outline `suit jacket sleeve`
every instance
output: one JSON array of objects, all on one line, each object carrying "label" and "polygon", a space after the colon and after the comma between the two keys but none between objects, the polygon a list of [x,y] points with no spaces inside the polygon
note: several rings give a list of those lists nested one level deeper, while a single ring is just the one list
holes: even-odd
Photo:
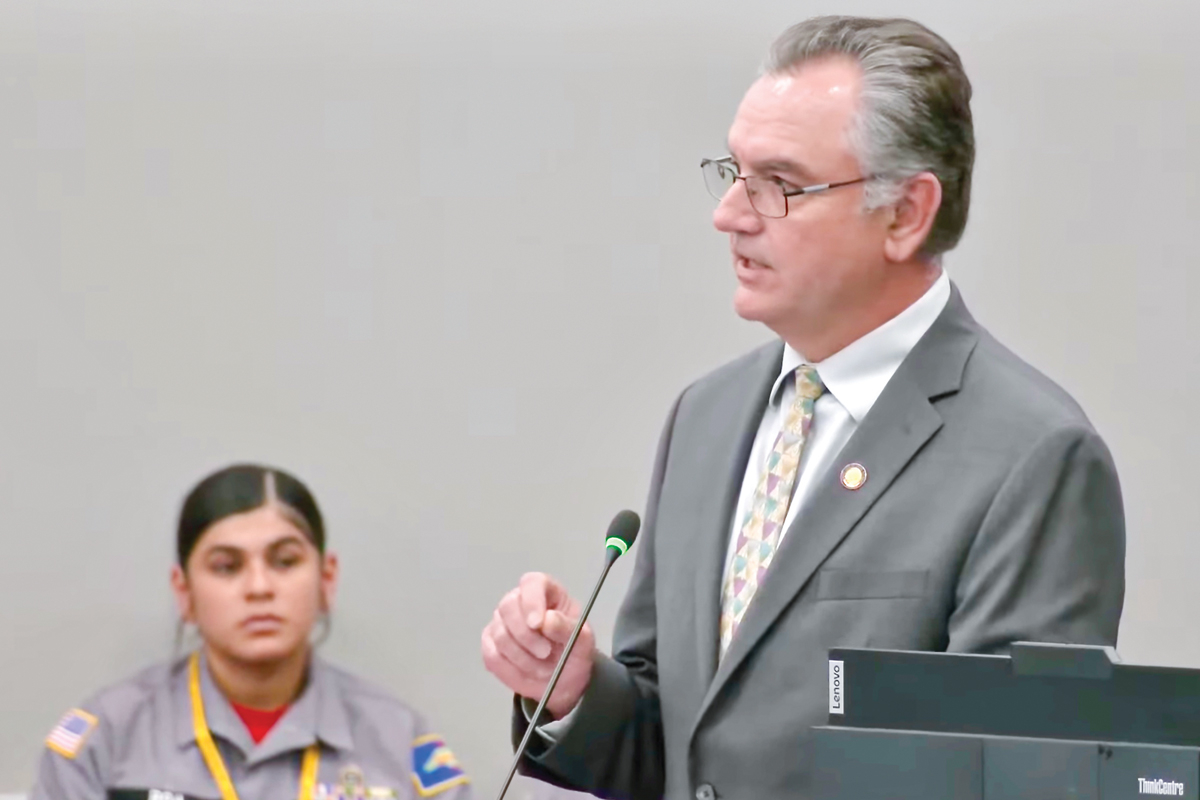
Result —
[{"label": "suit jacket sleeve", "polygon": [[[672,430],[679,403],[678,399],[668,418],[658,448],[643,526],[638,540],[636,562],[627,594],[620,610],[614,634],[613,658],[596,652],[592,679],[567,728],[559,733],[553,745],[534,735],[521,765],[522,772],[557,785],[602,796],[635,800],[660,800],[665,782],[663,737],[658,688],[655,582],[655,531],[658,501],[669,457]],[[518,743],[527,721],[517,698],[513,719],[513,742]]]},{"label": "suit jacket sleeve", "polygon": [[986,514],[965,561],[958,584],[955,609],[949,621],[949,651],[996,653],[1019,640],[1115,645],[1124,593],[1125,526],[1120,489],[1114,464],[1105,445],[1090,427],[1077,425],[1051,430],[1009,473]]}]

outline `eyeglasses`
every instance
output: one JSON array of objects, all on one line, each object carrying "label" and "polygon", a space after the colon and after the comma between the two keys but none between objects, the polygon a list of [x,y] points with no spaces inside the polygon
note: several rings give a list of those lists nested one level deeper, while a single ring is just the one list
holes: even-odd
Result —
[{"label": "eyeglasses", "polygon": [[811,194],[868,181],[869,177],[861,177],[853,180],[815,185],[794,189],[787,189],[782,181],[773,177],[743,176],[738,174],[738,166],[731,156],[717,159],[703,159],[700,164],[708,192],[717,200],[721,200],[738,180],[743,181],[750,204],[757,213],[767,218],[783,218],[789,213],[788,197]]}]

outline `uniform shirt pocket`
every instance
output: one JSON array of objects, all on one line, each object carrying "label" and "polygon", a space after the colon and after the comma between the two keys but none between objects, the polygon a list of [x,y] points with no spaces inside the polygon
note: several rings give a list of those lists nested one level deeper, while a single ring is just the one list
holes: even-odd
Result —
[{"label": "uniform shirt pocket", "polygon": [[825,569],[818,574],[818,600],[891,599],[918,598],[925,596],[929,570],[915,571],[868,571]]}]

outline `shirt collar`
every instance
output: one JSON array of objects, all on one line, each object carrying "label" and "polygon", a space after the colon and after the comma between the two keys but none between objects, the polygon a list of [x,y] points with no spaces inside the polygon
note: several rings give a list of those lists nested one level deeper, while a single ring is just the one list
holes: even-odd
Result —
[{"label": "shirt collar", "polygon": [[[350,725],[340,686],[331,668],[322,660],[313,655],[309,668],[308,680],[302,693],[259,745],[255,745],[244,725],[211,677],[206,660],[201,656],[201,694],[210,731],[238,749],[251,765],[264,761],[285,752],[301,750],[319,740],[330,747],[344,750],[353,747]],[[188,683],[188,662],[185,658],[175,669],[173,678],[176,714],[177,739],[180,746],[196,743]]]},{"label": "shirt collar", "polygon": [[[943,271],[930,288],[916,301],[898,315],[821,362],[813,364],[826,388],[848,412],[857,423],[861,423],[903,361],[940,315],[950,298],[951,290],[948,275]],[[789,345],[785,345],[780,373],[771,390],[771,403],[778,402],[784,382],[799,366],[809,362]]]},{"label": "shirt collar", "polygon": [[314,655],[310,664],[307,684],[299,697],[261,743],[250,759],[251,763],[264,761],[282,753],[304,749],[318,740],[336,749],[350,749],[352,742],[345,704],[338,682],[330,667]]},{"label": "shirt collar", "polygon": [[[210,731],[214,737],[223,739],[245,755],[253,751],[255,745],[244,725],[212,678],[205,656],[201,652],[200,661],[200,689],[206,720]],[[190,692],[190,655],[174,665],[172,673],[173,695],[175,699],[177,739],[181,746],[196,744]]]}]

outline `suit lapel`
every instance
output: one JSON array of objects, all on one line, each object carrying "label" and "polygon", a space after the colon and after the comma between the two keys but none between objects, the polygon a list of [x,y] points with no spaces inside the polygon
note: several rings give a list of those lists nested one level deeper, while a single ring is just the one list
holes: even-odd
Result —
[{"label": "suit lapel", "polygon": [[721,586],[732,521],[751,449],[758,430],[770,390],[780,370],[783,346],[779,343],[763,348],[747,369],[734,376],[721,391],[729,398],[711,404],[713,419],[701,421],[700,429],[712,432],[705,444],[716,465],[709,472],[715,479],[711,490],[704,493],[705,506],[701,517],[706,527],[698,533],[696,549],[695,614],[697,653],[703,687],[710,684],[717,668]]},{"label": "suit lapel", "polygon": [[[929,400],[958,390],[967,359],[978,340],[977,328],[954,288],[946,309],[906,359],[856,431],[838,455],[828,474],[820,478],[806,506],[790,527],[766,579],[744,617],[725,657],[721,660],[697,716],[697,725],[731,676],[814,575],[816,571],[941,426],[943,421]],[[869,473],[866,484],[855,492],[840,485],[840,466],[853,462],[863,464]],[[719,617],[719,590],[713,593],[712,609],[701,608],[711,622]],[[740,488],[747,459],[740,460],[741,471],[729,481]],[[715,622],[710,637],[715,642]],[[728,530],[722,544],[728,545]]]}]

